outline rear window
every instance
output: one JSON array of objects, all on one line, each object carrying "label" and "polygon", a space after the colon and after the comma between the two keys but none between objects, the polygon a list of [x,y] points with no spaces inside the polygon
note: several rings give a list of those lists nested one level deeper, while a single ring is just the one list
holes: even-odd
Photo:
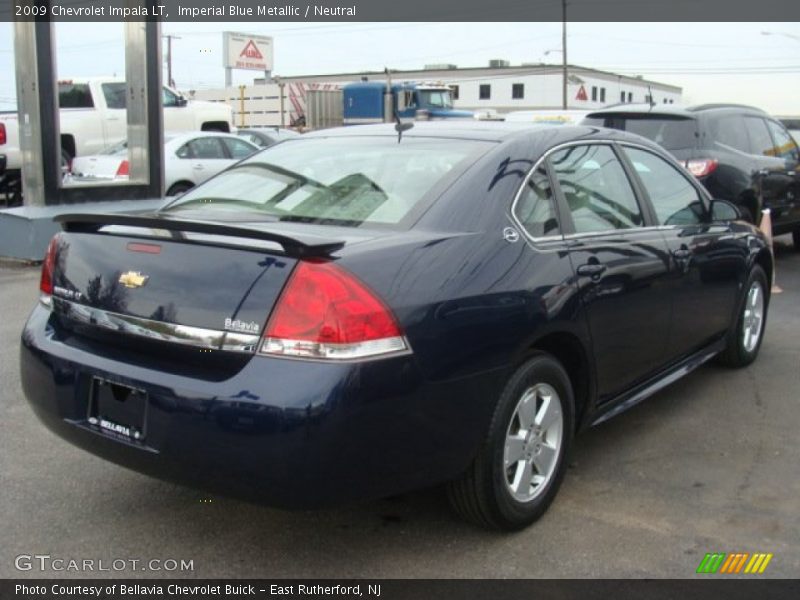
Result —
[{"label": "rear window", "polygon": [[88,84],[76,84],[69,82],[59,82],[59,108],[93,108],[93,102],[90,90]]},{"label": "rear window", "polygon": [[697,123],[695,119],[660,115],[595,115],[584,120],[581,124],[603,126],[626,131],[640,135],[653,141],[670,151],[694,148],[697,144]]},{"label": "rear window", "polygon": [[493,145],[489,142],[462,140],[406,137],[399,144],[396,137],[334,137],[293,140],[270,147],[188,192],[167,207],[167,212],[198,208],[204,212],[256,212],[266,217],[282,220],[355,226],[363,224],[398,225],[429,193],[468,165]]}]

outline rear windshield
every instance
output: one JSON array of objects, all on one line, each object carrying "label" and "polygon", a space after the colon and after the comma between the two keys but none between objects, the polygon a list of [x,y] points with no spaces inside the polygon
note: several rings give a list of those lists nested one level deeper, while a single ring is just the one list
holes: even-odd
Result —
[{"label": "rear windshield", "polygon": [[199,210],[203,212],[256,212],[271,219],[352,226],[367,224],[397,225],[426,197],[447,183],[493,145],[489,142],[464,140],[404,137],[400,143],[393,137],[343,137],[292,139],[264,150],[188,192],[166,207],[166,211]]},{"label": "rear windshield", "polygon": [[668,116],[642,114],[644,115],[595,115],[584,120],[581,124],[603,126],[626,131],[643,136],[657,143],[666,149],[672,151],[693,148],[697,146],[697,124],[696,119]]}]

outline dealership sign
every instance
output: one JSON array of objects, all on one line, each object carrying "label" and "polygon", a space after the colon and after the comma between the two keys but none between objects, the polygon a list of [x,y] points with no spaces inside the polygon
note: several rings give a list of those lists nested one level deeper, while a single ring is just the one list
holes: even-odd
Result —
[{"label": "dealership sign", "polygon": [[224,67],[236,69],[246,69],[262,71],[271,71],[273,67],[273,39],[268,37],[229,32],[223,32],[223,53]]}]

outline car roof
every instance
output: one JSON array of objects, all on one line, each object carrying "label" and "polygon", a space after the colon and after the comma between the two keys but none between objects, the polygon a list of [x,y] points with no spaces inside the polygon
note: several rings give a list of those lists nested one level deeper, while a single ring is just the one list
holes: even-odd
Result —
[{"label": "car roof", "polygon": [[165,132],[165,138],[169,135],[169,139],[165,139],[165,144],[172,145],[182,144],[189,140],[198,138],[213,137],[235,139],[249,144],[255,148],[255,145],[237,135],[222,132],[204,131],[194,131],[192,132],[185,132],[181,133]]},{"label": "car roof", "polygon": [[[581,141],[590,142],[606,141],[627,142],[646,147],[661,155],[670,156],[667,152],[653,141],[633,133],[591,125],[585,125],[487,121],[461,120],[450,122],[444,120],[415,122],[414,127],[402,133],[404,138],[423,138],[456,139],[505,143],[521,143],[530,149],[530,156],[540,156],[551,148],[562,144]],[[309,139],[331,137],[389,137],[397,139],[397,132],[393,123],[349,126],[315,131],[303,134],[302,138]]]},{"label": "car roof", "polygon": [[758,108],[746,105],[737,104],[715,103],[687,106],[667,104],[659,104],[637,103],[635,104],[618,104],[591,111],[587,114],[588,118],[604,115],[623,115],[627,114],[682,117],[688,119],[694,118],[699,114],[712,111],[719,111],[755,114],[762,116],[767,115],[764,111]]},{"label": "car roof", "polygon": [[[459,120],[418,121],[414,121],[412,128],[403,132],[403,137],[430,137],[481,140],[499,142],[519,136],[523,136],[539,129],[543,130],[561,126],[520,122],[479,121],[470,119]],[[349,126],[314,131],[304,134],[303,138],[324,137],[379,136],[398,136],[393,122],[376,124]]]}]

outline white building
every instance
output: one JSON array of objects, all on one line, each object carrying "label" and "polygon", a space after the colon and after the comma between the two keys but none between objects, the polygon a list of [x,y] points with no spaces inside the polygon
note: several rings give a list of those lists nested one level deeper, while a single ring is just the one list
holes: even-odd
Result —
[{"label": "white building", "polygon": [[[428,65],[422,70],[392,70],[391,74],[393,81],[441,82],[450,85],[453,90],[455,107],[501,115],[514,110],[562,109],[562,93],[563,71],[561,65],[527,64],[512,66],[503,60],[491,60],[489,67],[459,68],[454,65]],[[254,85],[198,91],[195,96],[199,99],[226,102],[232,106],[237,126],[271,126],[290,125],[303,112],[309,90],[330,90],[346,83],[362,80],[386,80],[385,72],[364,72],[280,77],[280,85],[274,80],[266,84],[264,79],[255,79]],[[567,70],[567,108],[574,110],[589,110],[620,103],[641,103],[651,100],[656,103],[680,103],[682,91],[680,87],[578,66],[570,65]]]},{"label": "white building", "polygon": [[[423,70],[392,70],[392,78],[397,81],[441,81],[454,87],[455,107],[471,110],[495,110],[499,113],[520,110],[562,108],[562,93],[563,71],[561,65],[529,64],[514,66],[502,60],[492,60],[488,67],[459,68],[455,65],[427,65]],[[569,109],[594,109],[623,102],[647,102],[650,98],[657,103],[680,103],[682,88],[653,81],[578,66],[570,65],[568,69],[567,101]],[[384,72],[359,72],[325,75],[306,75],[280,78],[285,82],[352,82],[364,78],[385,80]]]}]

